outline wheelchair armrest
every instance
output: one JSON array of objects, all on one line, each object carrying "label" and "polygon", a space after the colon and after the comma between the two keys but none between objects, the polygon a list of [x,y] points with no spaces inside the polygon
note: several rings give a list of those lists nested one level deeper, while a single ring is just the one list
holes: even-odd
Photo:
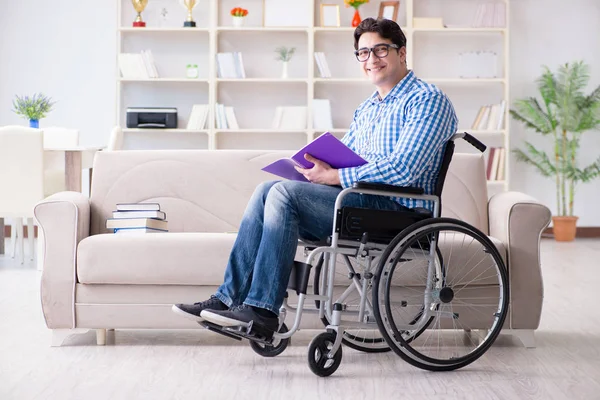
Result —
[{"label": "wheelchair armrest", "polygon": [[424,194],[424,189],[416,187],[408,187],[396,186],[387,184],[367,182],[360,181],[353,184],[353,189],[361,189],[378,190],[390,192],[394,193],[405,194],[420,195]]}]

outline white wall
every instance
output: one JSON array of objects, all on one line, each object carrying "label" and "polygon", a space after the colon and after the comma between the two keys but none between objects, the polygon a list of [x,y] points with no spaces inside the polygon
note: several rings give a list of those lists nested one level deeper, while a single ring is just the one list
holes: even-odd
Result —
[{"label": "white wall", "polygon": [[[511,4],[511,101],[536,94],[535,79],[542,74],[542,65],[546,65],[552,69],[563,63],[582,59],[591,66],[591,78],[590,87],[597,87],[600,83],[600,2],[596,0],[513,0]],[[511,163],[511,189],[526,192],[541,200],[556,213],[556,199],[553,179],[544,179],[532,168],[516,163],[513,156]],[[600,178],[577,188],[574,213],[580,217],[579,226],[600,226],[600,208],[597,203],[600,196]],[[594,131],[585,133],[582,139],[581,148],[581,166],[588,165],[600,156],[600,132]],[[533,132],[526,132],[519,123],[512,121],[510,126],[512,147],[520,146],[525,139],[551,152],[550,143]]]},{"label": "white wall", "polygon": [[85,145],[106,145],[115,119],[116,73],[116,0],[88,1],[65,0],[57,1],[22,0],[17,1],[0,0],[1,7],[0,18],[0,125],[29,123],[12,112],[12,100],[15,94],[23,95],[42,92],[56,100],[55,109],[39,125],[44,126],[56,125],[80,129],[80,144]]},{"label": "white wall", "polygon": [[[0,125],[26,123],[10,112],[13,95],[42,91],[58,100],[56,108],[42,124],[67,126],[80,129],[83,145],[101,145],[107,143],[110,129],[115,122],[116,26],[116,0],[91,2],[68,0],[45,2],[37,0],[3,1],[0,16]],[[534,80],[540,75],[542,64],[554,68],[564,62],[583,59],[592,66],[592,84],[600,85],[600,2],[595,0],[511,0],[511,100],[535,94]],[[511,189],[523,191],[540,199],[555,211],[554,181],[542,179],[533,169],[515,163],[514,158],[511,163]],[[592,183],[580,186],[576,198],[576,212],[580,217],[580,226],[600,226],[600,209],[596,204],[600,194],[600,179]],[[582,140],[582,164],[588,164],[600,155],[600,133],[590,131]],[[519,124],[511,122],[511,141],[513,147],[519,145],[525,137],[535,143],[542,143],[537,135],[525,132]]]}]

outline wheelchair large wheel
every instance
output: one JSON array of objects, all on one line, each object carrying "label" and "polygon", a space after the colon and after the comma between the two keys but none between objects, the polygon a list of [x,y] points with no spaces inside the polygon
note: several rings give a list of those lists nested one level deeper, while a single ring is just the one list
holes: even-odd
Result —
[{"label": "wheelchair large wheel", "polygon": [[[508,310],[509,292],[506,268],[499,252],[490,239],[477,229],[462,221],[448,218],[436,218],[418,222],[398,234],[381,256],[373,286],[373,302],[375,314],[380,330],[391,348],[406,361],[419,368],[435,371],[446,371],[464,367],[481,357],[494,342],[501,330]],[[443,262],[443,279],[436,278],[435,265],[440,256],[434,256],[439,248]],[[404,333],[408,330],[420,330],[420,334],[407,341]]]}]

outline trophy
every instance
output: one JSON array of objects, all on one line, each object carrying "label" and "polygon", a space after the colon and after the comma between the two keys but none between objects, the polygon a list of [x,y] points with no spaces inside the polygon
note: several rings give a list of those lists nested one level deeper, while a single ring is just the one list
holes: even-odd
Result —
[{"label": "trophy", "polygon": [[198,0],[180,0],[180,2],[187,10],[187,19],[184,23],[183,27],[196,27],[196,23],[193,19],[192,14],[192,9],[198,4]]},{"label": "trophy", "polygon": [[137,13],[137,16],[133,24],[134,27],[144,27],[147,25],[146,24],[143,20],[142,22],[141,13],[145,8],[148,3],[148,0],[132,0],[132,2],[133,6]]}]

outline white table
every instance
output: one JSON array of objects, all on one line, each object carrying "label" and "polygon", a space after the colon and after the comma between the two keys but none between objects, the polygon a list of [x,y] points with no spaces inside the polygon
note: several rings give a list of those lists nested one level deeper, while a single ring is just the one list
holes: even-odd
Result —
[{"label": "white table", "polygon": [[[72,147],[61,147],[45,148],[44,151],[51,152],[60,151],[65,153],[65,187],[67,191],[71,191],[82,192],[82,177],[83,161],[84,157],[87,159],[93,160],[94,153],[105,148],[105,146],[76,146]],[[0,254],[4,254],[4,219],[0,217]],[[91,166],[92,162],[86,162],[86,168],[89,164],[89,170],[90,188],[91,186],[92,170]]]}]

